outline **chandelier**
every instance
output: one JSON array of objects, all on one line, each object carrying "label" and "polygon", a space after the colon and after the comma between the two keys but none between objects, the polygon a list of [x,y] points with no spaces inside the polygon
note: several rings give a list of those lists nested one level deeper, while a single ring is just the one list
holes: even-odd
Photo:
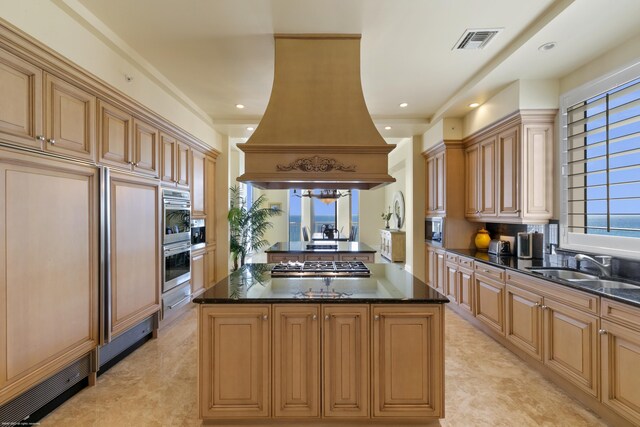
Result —
[{"label": "chandelier", "polygon": [[326,204],[330,204],[336,202],[339,198],[351,195],[350,194],[350,189],[343,192],[336,190],[317,190],[320,192],[314,192],[311,190],[302,191],[302,194],[297,194],[297,190],[293,189],[293,194],[298,197],[303,198],[301,197],[316,198]]}]

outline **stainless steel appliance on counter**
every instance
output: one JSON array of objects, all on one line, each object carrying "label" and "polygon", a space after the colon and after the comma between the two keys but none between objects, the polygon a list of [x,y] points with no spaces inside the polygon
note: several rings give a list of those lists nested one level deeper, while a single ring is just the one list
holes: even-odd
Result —
[{"label": "stainless steel appliance on counter", "polygon": [[191,219],[191,249],[195,250],[204,248],[206,244],[206,234],[205,219]]},{"label": "stainless steel appliance on counter", "polygon": [[428,242],[438,242],[444,244],[443,240],[444,236],[444,218],[440,217],[434,217],[430,218],[425,218],[425,240]]},{"label": "stainless steel appliance on counter", "polygon": [[190,222],[191,218],[191,205],[189,192],[170,189],[163,189],[163,245],[187,241],[191,240]]},{"label": "stainless steel appliance on counter", "polygon": [[489,244],[488,253],[496,255],[511,255],[510,242],[496,239],[492,239]]},{"label": "stainless steel appliance on counter", "polygon": [[541,233],[536,233],[521,232],[517,234],[517,257],[521,259],[542,259],[544,255],[544,235]]}]

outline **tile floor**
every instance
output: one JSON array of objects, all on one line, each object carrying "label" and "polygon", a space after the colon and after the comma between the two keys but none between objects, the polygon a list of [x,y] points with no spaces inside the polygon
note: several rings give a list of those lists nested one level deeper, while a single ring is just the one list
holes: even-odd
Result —
[{"label": "tile floor", "polygon": [[[446,417],[440,425],[449,427],[514,426],[564,426],[569,427],[606,425],[600,419],[528,367],[517,357],[447,309],[446,316]],[[96,386],[82,391],[41,421],[42,426],[122,427],[131,426],[197,426],[196,387],[196,310],[192,309],[160,333],[159,338],[147,343],[99,378]]]}]

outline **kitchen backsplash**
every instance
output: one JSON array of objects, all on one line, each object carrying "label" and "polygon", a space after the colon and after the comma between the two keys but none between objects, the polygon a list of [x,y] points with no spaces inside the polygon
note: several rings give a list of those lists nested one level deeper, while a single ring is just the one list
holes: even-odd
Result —
[{"label": "kitchen backsplash", "polygon": [[[571,268],[577,268],[577,263],[574,257],[576,252],[558,248],[559,236],[558,232],[559,228],[558,221],[553,220],[544,225],[508,224],[487,223],[486,227],[492,239],[497,239],[501,236],[515,236],[520,232],[536,232],[543,233],[544,239],[545,256],[556,265]],[[614,257],[611,262],[612,272],[612,276],[637,281],[640,276],[640,261],[637,260]],[[581,269],[598,274],[599,270],[591,262],[582,262]],[[590,256],[599,255],[607,255],[602,253],[594,253],[582,252]],[[550,245],[558,249],[553,254]],[[511,252],[516,253],[515,248]]]}]

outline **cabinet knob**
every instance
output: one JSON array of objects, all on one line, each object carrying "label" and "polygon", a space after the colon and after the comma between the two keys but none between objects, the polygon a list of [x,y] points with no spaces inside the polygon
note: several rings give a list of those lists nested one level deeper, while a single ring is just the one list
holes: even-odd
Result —
[{"label": "cabinet knob", "polygon": [[46,138],[42,135],[37,135],[35,139],[39,141],[45,141]]},{"label": "cabinet knob", "polygon": [[516,213],[521,213],[521,210],[519,209],[514,212]]},{"label": "cabinet knob", "polygon": [[137,162],[133,163],[134,168],[135,167],[138,167],[139,166],[139,162]]},{"label": "cabinet knob", "polygon": [[540,307],[544,310],[546,310],[548,307],[549,306],[543,305]]},{"label": "cabinet knob", "polygon": [[379,315],[375,315],[374,317],[374,321],[375,319],[376,321],[380,319],[380,316]]},{"label": "cabinet knob", "polygon": [[55,145],[56,142],[55,139],[50,138],[47,140],[50,144]]},{"label": "cabinet knob", "polygon": [[262,317],[263,320],[268,320],[268,315],[266,314],[265,313]]},{"label": "cabinet knob", "polygon": [[327,320],[331,319],[330,318],[330,316],[329,315],[325,315],[324,319]]},{"label": "cabinet knob", "polygon": [[599,329],[598,333],[601,335],[604,335],[608,333],[608,331],[604,329]]},{"label": "cabinet knob", "polygon": [[317,315],[315,314],[312,315],[312,320],[317,320]]},{"label": "cabinet knob", "polygon": [[540,303],[538,302],[537,301],[534,305],[534,307],[540,307]]}]

